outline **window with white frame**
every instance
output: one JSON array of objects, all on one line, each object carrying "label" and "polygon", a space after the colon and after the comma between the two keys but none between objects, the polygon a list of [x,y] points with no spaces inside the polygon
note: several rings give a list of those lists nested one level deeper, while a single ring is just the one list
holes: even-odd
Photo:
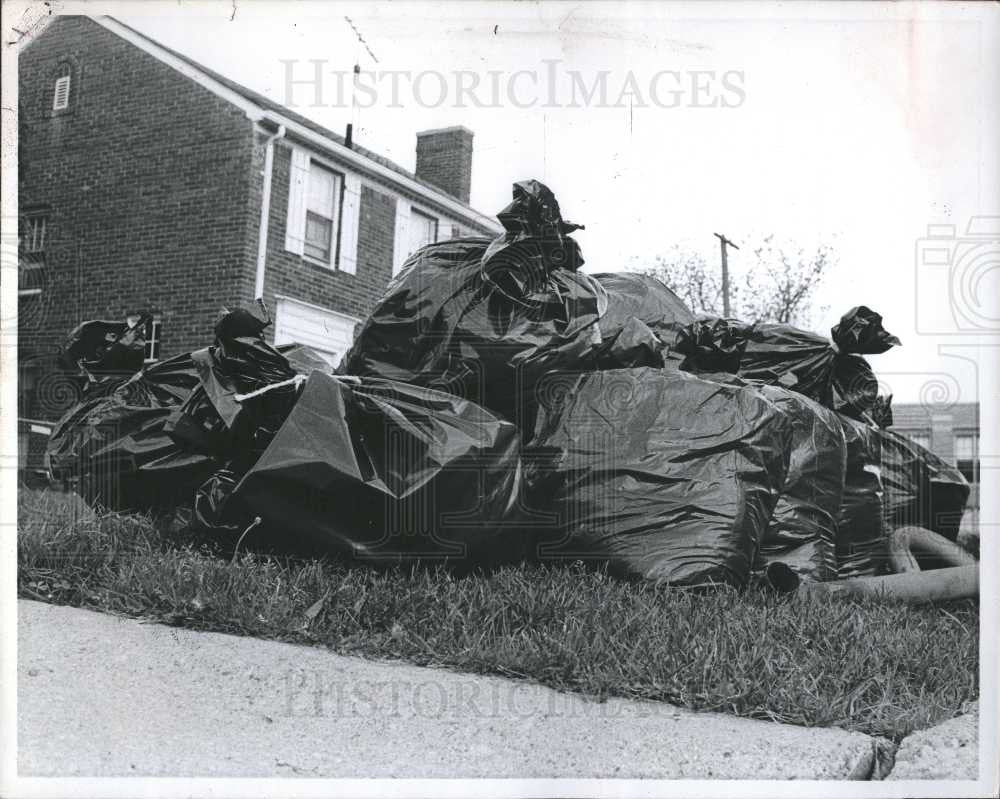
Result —
[{"label": "window with white frame", "polygon": [[149,363],[158,361],[160,357],[161,331],[161,319],[155,318],[148,321],[145,328],[145,353],[144,362]]},{"label": "window with white frame", "polygon": [[310,163],[306,196],[304,248],[304,255],[327,264],[332,264],[336,243],[336,234],[337,205],[339,197],[339,182],[337,174],[314,161]]},{"label": "window with white frame", "polygon": [[56,78],[54,85],[53,100],[52,109],[56,111],[67,109],[69,105],[71,85],[71,75],[67,69],[65,73]]},{"label": "window with white frame", "polygon": [[[148,318],[142,330],[142,334],[144,339],[144,363],[154,363],[160,359],[160,351],[161,333],[162,327],[160,318],[159,317]],[[139,320],[139,315],[131,315],[126,318],[127,325],[133,326],[137,324]]]},{"label": "window with white frame", "polygon": [[[24,215],[21,221],[20,244],[21,255],[36,256],[44,254],[47,225],[47,215],[37,213]],[[36,260],[32,257],[27,260]]]},{"label": "window with white frame", "polygon": [[361,199],[363,187],[359,176],[349,171],[341,171],[332,164],[302,147],[293,144],[291,153],[288,200],[284,249],[312,263],[319,263],[329,269],[355,275],[357,266]]},{"label": "window with white frame", "polygon": [[437,240],[438,226],[438,220],[430,215],[411,208],[409,227],[410,238],[408,255]]},{"label": "window with white frame", "polygon": [[979,453],[979,433],[956,434],[954,441],[955,464],[970,483],[978,483],[980,470]]}]

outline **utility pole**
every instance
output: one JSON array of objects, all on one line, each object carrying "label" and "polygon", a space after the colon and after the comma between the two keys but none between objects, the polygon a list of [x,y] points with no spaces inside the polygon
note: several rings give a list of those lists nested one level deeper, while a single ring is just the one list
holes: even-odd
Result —
[{"label": "utility pole", "polygon": [[730,315],[730,295],[729,278],[727,254],[727,246],[730,246],[738,250],[739,248],[736,244],[728,240],[723,234],[713,233],[720,240],[722,273],[723,314],[727,319]]}]

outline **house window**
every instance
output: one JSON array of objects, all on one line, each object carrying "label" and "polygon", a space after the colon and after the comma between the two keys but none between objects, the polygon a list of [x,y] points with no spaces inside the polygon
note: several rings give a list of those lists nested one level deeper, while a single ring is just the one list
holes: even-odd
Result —
[{"label": "house window", "polygon": [[979,433],[956,434],[955,441],[955,460],[956,466],[970,483],[978,483],[980,470],[979,453]]},{"label": "house window", "polygon": [[67,73],[56,78],[54,86],[53,101],[53,111],[66,110],[69,106],[71,83],[71,75]]},{"label": "house window", "polygon": [[144,333],[145,343],[145,352],[144,363],[152,363],[158,361],[160,357],[161,319],[152,319],[147,322]]},{"label": "house window", "polygon": [[21,219],[19,241],[20,262],[26,267],[39,266],[43,265],[45,249],[47,226],[47,216],[43,214],[26,214]]},{"label": "house window", "polygon": [[329,265],[333,260],[334,248],[336,243],[335,226],[337,203],[339,196],[339,182],[337,174],[313,161],[310,166],[307,190],[304,247],[304,255]]},{"label": "house window", "polygon": [[437,241],[438,219],[412,208],[410,218],[409,230],[410,238],[410,254],[433,242]]},{"label": "house window", "polygon": [[[142,333],[145,342],[144,347],[144,363],[153,363],[159,360],[160,356],[161,322],[160,318],[148,318],[143,328]],[[140,317],[137,315],[131,315],[126,318],[127,325],[134,326],[139,322]]]}]

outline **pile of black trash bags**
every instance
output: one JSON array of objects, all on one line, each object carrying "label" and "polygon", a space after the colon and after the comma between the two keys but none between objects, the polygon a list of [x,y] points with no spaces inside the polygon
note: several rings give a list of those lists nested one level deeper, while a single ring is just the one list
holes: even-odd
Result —
[{"label": "pile of black trash bags", "polygon": [[901,525],[918,525],[955,540],[969,490],[960,472],[892,429],[890,409],[864,356],[883,352],[900,342],[883,329],[880,315],[863,306],[847,311],[828,339],[787,325],[695,318],[674,293],[652,277],[631,273],[586,274],[581,251],[550,190],[534,180],[515,184],[512,203],[497,215],[505,232],[496,238],[464,237],[429,245],[412,255],[359,330],[353,347],[336,371],[307,347],[268,345],[266,310],[225,312],[215,327],[214,345],[144,367],[140,325],[90,321],[74,331],[63,355],[84,382],[83,399],[57,425],[47,450],[52,476],[70,483],[89,501],[118,510],[189,506],[195,528],[233,542],[248,534],[276,549],[309,549],[368,564],[443,563],[466,569],[526,561],[580,560],[608,567],[614,574],[686,586],[719,583],[741,586],[770,563],[782,562],[809,581],[886,572],[888,532]]}]

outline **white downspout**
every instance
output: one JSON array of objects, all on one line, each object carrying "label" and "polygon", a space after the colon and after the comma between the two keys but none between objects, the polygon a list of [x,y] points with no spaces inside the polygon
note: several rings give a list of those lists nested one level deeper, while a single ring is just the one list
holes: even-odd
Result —
[{"label": "white downspout", "polygon": [[254,299],[263,299],[265,268],[266,261],[270,204],[274,144],[275,140],[284,137],[286,130],[284,125],[279,125],[277,132],[272,135],[267,139],[266,143],[259,231]]}]

